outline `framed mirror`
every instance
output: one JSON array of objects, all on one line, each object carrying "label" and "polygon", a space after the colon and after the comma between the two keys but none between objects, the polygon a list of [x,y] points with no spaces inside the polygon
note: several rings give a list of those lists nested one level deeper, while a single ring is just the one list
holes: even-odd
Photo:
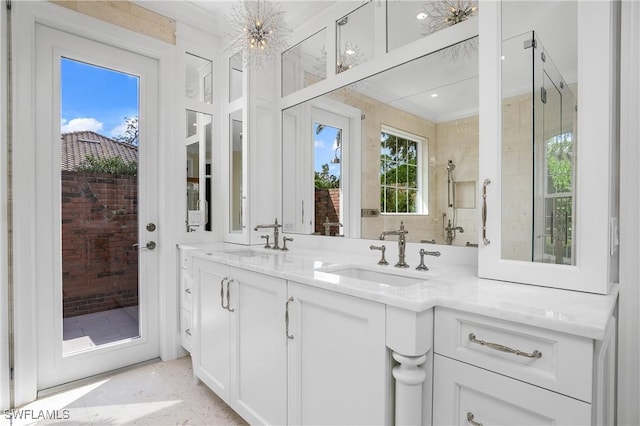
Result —
[{"label": "framed mirror", "polygon": [[[402,220],[410,232],[407,236],[408,241],[417,242],[423,241],[464,246],[476,244],[477,238],[475,193],[459,185],[463,181],[474,185],[478,178],[478,55],[474,38],[391,69],[284,110],[282,114],[283,126],[283,218],[285,232],[377,239],[382,230],[397,228]],[[452,200],[453,188],[460,188],[458,196]]]}]

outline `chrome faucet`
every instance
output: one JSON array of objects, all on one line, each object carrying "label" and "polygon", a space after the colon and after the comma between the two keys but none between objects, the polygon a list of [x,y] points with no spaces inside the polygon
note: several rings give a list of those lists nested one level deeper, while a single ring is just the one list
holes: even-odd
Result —
[{"label": "chrome faucet", "polygon": [[280,229],[283,225],[278,223],[278,219],[276,218],[274,224],[258,225],[254,228],[255,231],[259,230],[258,229],[273,228],[273,234],[274,240],[272,249],[278,250],[280,249],[279,244],[279,227]]},{"label": "chrome faucet", "polygon": [[[325,221],[323,224],[324,228],[324,234],[325,236],[329,236],[330,234],[330,228],[333,226],[343,227],[342,223],[338,222],[329,222],[328,216],[327,218],[326,216]],[[339,233],[339,228],[338,230],[338,235]]]},{"label": "chrome faucet", "polygon": [[406,235],[409,231],[405,230],[403,221],[401,221],[400,228],[399,230],[391,231],[384,231],[380,234],[379,239],[384,240],[386,236],[391,235],[398,236],[399,261],[393,266],[398,267],[405,268],[409,267],[405,260]]},{"label": "chrome faucet", "polygon": [[445,240],[448,245],[451,245],[455,236],[455,232],[457,231],[461,233],[464,233],[464,229],[460,226],[455,226],[457,227],[452,226],[451,220],[449,218],[448,223],[448,224],[444,229],[446,232]]}]

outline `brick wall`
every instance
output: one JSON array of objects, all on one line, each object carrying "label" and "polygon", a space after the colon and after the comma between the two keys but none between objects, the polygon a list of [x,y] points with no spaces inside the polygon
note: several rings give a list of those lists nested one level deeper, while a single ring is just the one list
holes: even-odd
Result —
[{"label": "brick wall", "polygon": [[133,246],[137,241],[137,177],[62,171],[62,246],[63,316],[67,317],[129,306],[138,305],[138,253]]},{"label": "brick wall", "polygon": [[[336,223],[339,222],[340,213],[339,209],[340,203],[340,188],[333,188],[329,189],[315,189],[315,227],[314,232],[325,236],[325,230],[323,224],[328,219],[328,221]],[[330,235],[341,234],[342,230],[335,226],[330,227]]]}]

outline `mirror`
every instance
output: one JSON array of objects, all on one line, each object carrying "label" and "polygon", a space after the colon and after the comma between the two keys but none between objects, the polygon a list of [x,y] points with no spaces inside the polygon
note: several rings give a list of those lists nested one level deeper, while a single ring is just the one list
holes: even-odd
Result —
[{"label": "mirror", "polygon": [[238,52],[229,58],[229,102],[231,102],[242,97],[243,95],[243,74],[242,53]]},{"label": "mirror", "polygon": [[212,117],[208,114],[187,110],[186,114],[187,128],[186,141],[187,163],[186,167],[187,173],[187,224],[187,232],[206,231],[211,231],[211,212],[209,208],[211,193],[212,138]]},{"label": "mirror", "polygon": [[282,96],[288,95],[303,88],[310,86],[325,79],[327,74],[327,55],[325,45],[327,34],[327,29],[325,28],[282,53]]},{"label": "mirror", "polygon": [[573,225],[575,221],[575,187],[577,131],[577,2],[561,2],[507,1],[502,3],[503,26],[502,57],[502,239],[502,259],[575,265]]},{"label": "mirror", "polygon": [[463,246],[476,244],[478,236],[476,225],[478,212],[475,206],[475,192],[478,170],[478,66],[477,37],[377,74],[319,97],[283,110],[283,224],[285,232],[377,239],[383,230],[398,229],[402,220],[409,231],[407,240],[413,242],[425,241]]},{"label": "mirror", "polygon": [[187,205],[185,223],[187,232],[211,231],[211,212],[209,208],[211,197],[212,134],[212,115],[197,110],[202,109],[207,110],[213,101],[212,82],[212,61],[186,52],[185,57],[185,85],[184,96],[190,109],[186,109],[186,131],[185,140],[187,165],[186,188]]},{"label": "mirror", "polygon": [[229,162],[229,169],[230,177],[229,181],[230,187],[230,197],[231,203],[229,207],[230,215],[230,232],[242,232],[244,227],[243,215],[244,213],[244,201],[245,197],[243,184],[244,180],[243,143],[243,131],[242,110],[237,110],[229,115],[229,133],[230,137],[229,144],[229,151],[230,155]]},{"label": "mirror", "polygon": [[374,26],[370,23],[374,22],[374,3],[369,1],[357,9],[337,20],[335,25],[336,35],[336,74],[344,72],[352,68],[373,58],[374,54]]}]

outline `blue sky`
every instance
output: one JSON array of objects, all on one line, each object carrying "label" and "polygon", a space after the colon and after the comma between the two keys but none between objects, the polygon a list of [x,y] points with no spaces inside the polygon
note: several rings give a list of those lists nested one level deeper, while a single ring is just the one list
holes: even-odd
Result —
[{"label": "blue sky", "polygon": [[125,131],[124,122],[125,117],[138,117],[139,94],[139,79],[134,76],[106,69],[67,59],[62,59],[61,64],[62,101],[61,112],[61,129],[62,133],[75,131],[90,130],[109,137],[121,135]]},{"label": "blue sky", "polygon": [[[340,177],[340,164],[332,164],[331,161],[334,157],[336,146],[336,137],[339,129],[333,127],[327,126],[318,134],[316,134],[316,129],[319,123],[314,123],[313,132],[315,138],[314,161],[314,170],[320,172],[323,164],[329,164],[329,173]],[[338,158],[341,158],[341,150],[338,150]]]}]

